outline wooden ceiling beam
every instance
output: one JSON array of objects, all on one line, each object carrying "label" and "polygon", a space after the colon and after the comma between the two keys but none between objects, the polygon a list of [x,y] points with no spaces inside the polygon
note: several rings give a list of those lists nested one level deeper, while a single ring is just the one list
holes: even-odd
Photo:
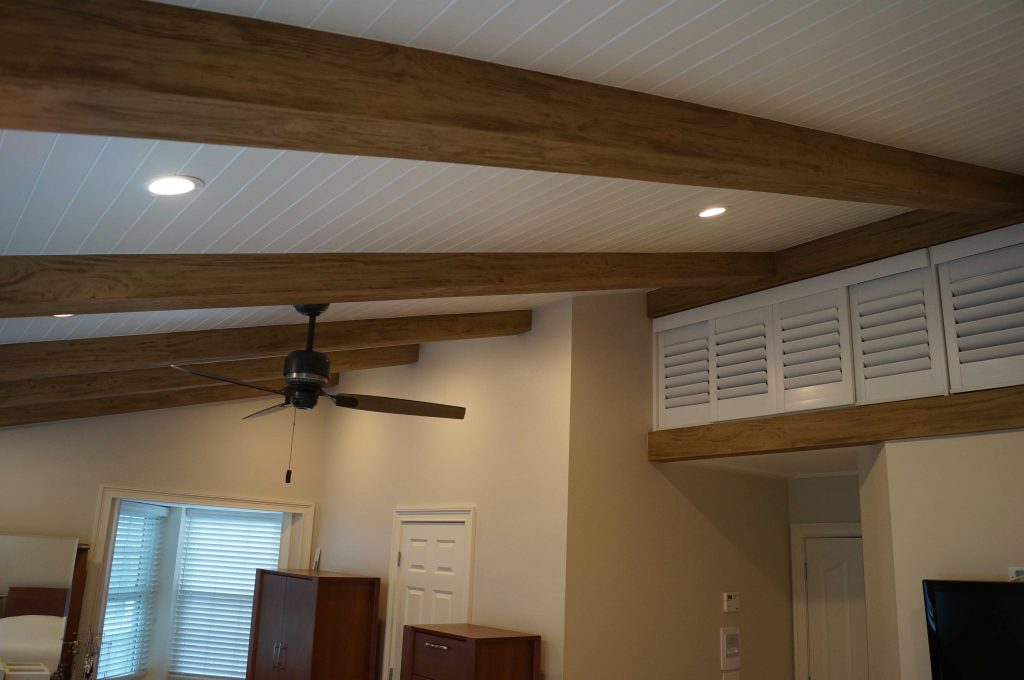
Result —
[{"label": "wooden ceiling beam", "polygon": [[[222,384],[167,367],[29,379],[0,383],[0,408],[85,399],[106,398],[218,386]],[[402,346],[331,352],[327,352],[334,373],[410,364],[418,360],[419,348],[416,344]],[[202,364],[204,370],[246,382],[276,381],[277,386],[283,385],[281,356],[254,359]]]},{"label": "wooden ceiling beam", "polygon": [[[32,405],[29,409],[19,405],[0,408],[0,427],[8,427],[74,419],[130,413],[245,399],[261,399],[260,392],[248,388],[231,385],[222,385],[134,395],[127,397],[105,397],[64,401],[55,401]],[[256,384],[275,389],[280,387],[279,381],[263,381]],[[264,394],[266,406],[273,405],[274,395]],[[333,374],[328,386],[338,385],[338,374]],[[253,413],[264,406],[254,404]],[[327,402],[323,402],[321,409],[331,405]]]},{"label": "wooden ceiling beam", "polygon": [[648,458],[654,462],[670,462],[877,444],[886,441],[1024,428],[1024,385],[1004,388],[901,401],[780,415],[739,421],[727,421],[692,427],[651,432],[648,437]]},{"label": "wooden ceiling beam", "polygon": [[490,253],[378,254],[312,253],[302,254],[94,255],[0,257],[0,317],[37,316],[65,313],[101,313],[204,308],[289,305],[304,301],[343,302],[647,288],[698,281],[750,281],[774,274],[772,253]]},{"label": "wooden ceiling beam", "polygon": [[701,306],[805,279],[1024,222],[1024,209],[1015,209],[990,216],[931,212],[921,210],[908,212],[782,250],[774,254],[775,274],[761,279],[696,283],[681,287],[662,288],[649,292],[647,298],[648,316],[657,317]]},{"label": "wooden ceiling beam", "polygon": [[838,135],[662,97],[440,53],[228,15],[136,0],[0,0],[0,127],[123,136],[461,163],[769,192],[961,212],[986,212],[1024,205],[1024,177]]},{"label": "wooden ceiling beam", "polygon": [[[0,382],[61,376],[165,367],[173,363],[197,363],[280,356],[305,345],[306,325],[278,325],[272,326],[136,335],[0,345]],[[327,352],[332,351],[414,344],[428,342],[516,335],[530,330],[532,322],[531,310],[325,322],[317,323],[316,350]]]}]

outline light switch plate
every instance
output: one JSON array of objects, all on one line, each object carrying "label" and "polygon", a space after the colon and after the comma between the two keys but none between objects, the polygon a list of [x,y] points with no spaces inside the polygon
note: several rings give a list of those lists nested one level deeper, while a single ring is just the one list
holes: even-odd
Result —
[{"label": "light switch plate", "polygon": [[741,668],[741,647],[740,632],[738,627],[721,627],[720,632],[721,671],[733,671]]},{"label": "light switch plate", "polygon": [[740,593],[737,591],[728,591],[723,593],[723,613],[740,613]]}]

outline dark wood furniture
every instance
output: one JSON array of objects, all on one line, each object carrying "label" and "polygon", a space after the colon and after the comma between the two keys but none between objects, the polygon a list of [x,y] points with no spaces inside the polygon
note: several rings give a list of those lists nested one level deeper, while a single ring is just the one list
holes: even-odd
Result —
[{"label": "dark wood furniture", "polygon": [[69,588],[24,587],[10,586],[3,616],[10,617],[32,615],[63,617],[67,610]]},{"label": "dark wood furniture", "polygon": [[10,586],[3,614],[6,617],[29,615],[38,615],[64,617],[65,621],[58,672],[67,671],[73,662],[84,595],[89,544],[81,544],[77,546],[70,588],[54,588]]},{"label": "dark wood furniture", "polygon": [[468,624],[438,624],[430,625],[404,626],[403,648],[401,680],[539,680],[541,636]]},{"label": "dark wood furniture", "polygon": [[377,667],[378,611],[380,579],[306,570],[257,570],[252,628],[246,680],[375,680]]}]

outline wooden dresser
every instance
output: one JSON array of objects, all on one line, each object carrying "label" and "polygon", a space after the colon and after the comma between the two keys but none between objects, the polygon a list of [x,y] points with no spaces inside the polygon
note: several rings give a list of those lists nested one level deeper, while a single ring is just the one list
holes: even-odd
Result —
[{"label": "wooden dresser", "polygon": [[401,680],[539,680],[541,636],[467,624],[410,625],[404,627]]},{"label": "wooden dresser", "polygon": [[378,610],[380,579],[304,570],[257,570],[254,605],[246,680],[375,680],[377,667]]}]

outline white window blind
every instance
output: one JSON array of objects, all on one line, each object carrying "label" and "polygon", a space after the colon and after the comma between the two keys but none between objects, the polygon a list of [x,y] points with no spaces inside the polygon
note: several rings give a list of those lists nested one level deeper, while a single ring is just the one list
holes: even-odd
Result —
[{"label": "white window blind", "polygon": [[228,678],[245,678],[248,651],[256,569],[278,569],[283,514],[274,512],[189,508],[186,512],[182,541],[180,570],[177,584],[175,617],[173,627],[171,675]]},{"label": "white window blind", "polygon": [[781,354],[780,379],[778,383],[783,410],[790,411],[852,404],[854,400],[854,388],[849,341],[850,335],[848,302],[846,289],[838,289],[774,305],[778,349]]},{"label": "white window blind", "polygon": [[932,268],[923,268],[859,284],[850,288],[850,301],[853,313],[853,344],[859,403],[873,403],[937,395],[946,393],[947,383],[936,277]]},{"label": "white window blind", "polygon": [[147,666],[163,536],[168,512],[164,507],[128,501],[121,501],[114,541],[109,584],[101,638],[102,642],[97,673],[100,679],[142,674]]},{"label": "white window blind", "polygon": [[659,428],[681,426],[712,421],[710,370],[710,342],[707,322],[661,332],[657,335],[658,346],[657,351],[660,358],[657,377],[659,410],[658,417]]},{"label": "white window blind", "polygon": [[939,266],[951,385],[954,392],[1005,386],[1024,383],[1024,244],[950,261]]},{"label": "white window blind", "polygon": [[722,420],[760,416],[775,413],[775,367],[768,361],[774,354],[774,343],[769,331],[772,321],[772,307],[765,307],[720,318],[714,321],[714,347],[713,378],[716,418]]}]

